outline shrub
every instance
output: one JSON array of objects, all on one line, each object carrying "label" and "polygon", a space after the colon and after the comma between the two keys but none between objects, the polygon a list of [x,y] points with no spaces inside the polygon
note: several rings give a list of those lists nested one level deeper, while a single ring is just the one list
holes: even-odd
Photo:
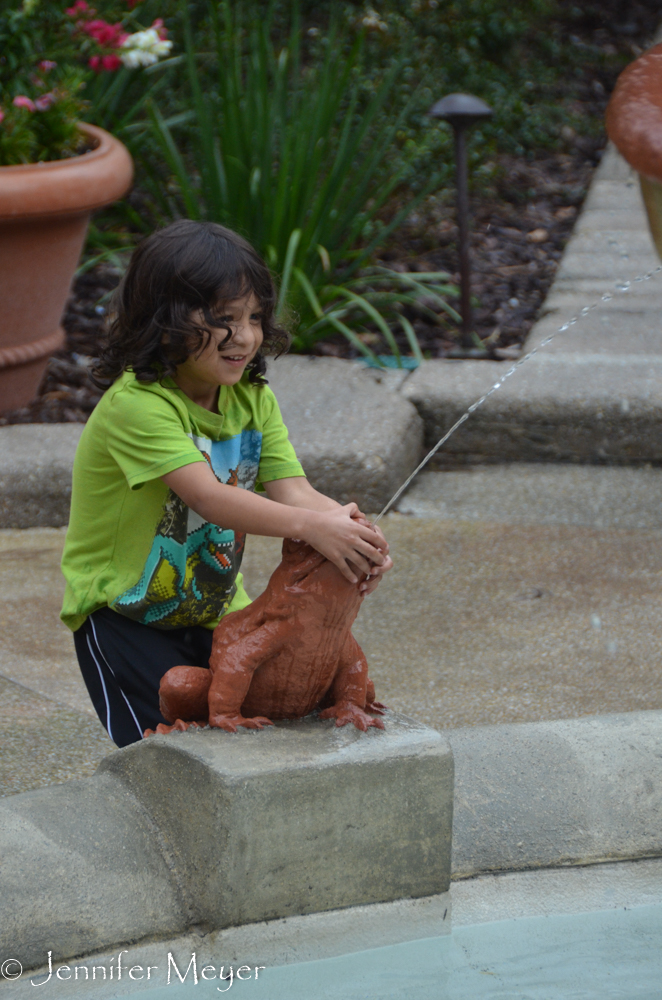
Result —
[{"label": "shrub", "polygon": [[373,354],[356,335],[357,324],[377,325],[399,357],[389,323],[401,324],[415,353],[418,349],[410,322],[399,313],[403,303],[436,318],[432,305],[456,315],[446,302],[446,274],[404,275],[367,269],[375,250],[438,181],[433,174],[424,188],[388,217],[384,209],[409,175],[411,166],[398,150],[395,138],[411,103],[393,115],[389,106],[400,67],[397,61],[367,94],[361,74],[363,39],[359,35],[350,46],[332,30],[326,52],[317,64],[303,61],[299,26],[295,17],[287,44],[279,50],[271,40],[269,19],[253,20],[245,30],[228,3],[209,5],[207,27],[213,51],[197,51],[188,15],[184,19],[188,86],[192,108],[191,119],[170,125],[155,103],[151,107],[152,134],[172,175],[166,178],[154,164],[148,184],[164,220],[178,214],[220,221],[247,236],[280,275],[279,316],[290,315],[295,321],[294,347],[306,348],[331,330],[343,332],[364,355]]},{"label": "shrub", "polygon": [[[117,4],[102,0],[104,18],[84,0],[76,0],[71,7],[65,7],[63,0],[25,0],[20,4],[4,2],[0,7],[0,164],[8,165],[58,159],[78,154],[86,144],[77,123],[91,111],[93,121],[113,90],[112,78],[120,69],[123,88],[138,68],[152,65],[169,52],[172,43],[166,39],[162,21],[155,21],[149,29],[141,28],[135,10],[118,10]],[[96,78],[94,102],[86,101],[85,87]],[[135,115],[140,103],[134,102],[131,112]],[[136,0],[126,0],[130,9],[136,5]],[[139,28],[134,32],[127,30],[131,26]]]}]

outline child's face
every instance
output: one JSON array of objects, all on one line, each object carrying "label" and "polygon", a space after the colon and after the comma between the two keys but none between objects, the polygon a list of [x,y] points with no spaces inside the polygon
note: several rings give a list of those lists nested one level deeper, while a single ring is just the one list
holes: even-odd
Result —
[{"label": "child's face", "polygon": [[228,333],[227,328],[209,328],[202,314],[195,314],[194,319],[211,332],[209,343],[200,354],[190,356],[177,370],[177,382],[182,376],[188,384],[202,394],[207,386],[232,385],[239,381],[248,363],[253,359],[263,342],[262,311],[257,296],[252,292],[244,297],[225,303],[219,315],[232,331],[232,337],[223,345]]}]

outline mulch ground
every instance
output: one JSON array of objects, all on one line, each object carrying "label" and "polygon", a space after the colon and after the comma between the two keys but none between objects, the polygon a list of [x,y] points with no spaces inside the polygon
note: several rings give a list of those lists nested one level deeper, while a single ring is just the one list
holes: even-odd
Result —
[{"label": "mulch ground", "polygon": [[[517,356],[551,285],[592,176],[601,156],[605,140],[585,141],[570,153],[551,153],[530,161],[503,156],[497,161],[500,175],[497,190],[472,197],[471,243],[473,314],[476,343],[481,342],[488,358],[505,359]],[[446,271],[459,286],[457,239],[454,205],[433,200],[407,223],[382,255],[381,263],[395,270]],[[442,316],[442,325],[432,325],[408,312],[425,356],[440,359],[458,352],[458,325]],[[340,335],[315,345],[314,353],[349,358],[357,355]],[[370,333],[361,337],[377,353],[388,350],[379,335]],[[395,335],[404,354],[411,353],[402,334]],[[458,300],[449,300],[458,309]]]},{"label": "mulch ground", "polygon": [[[563,149],[524,159],[503,155],[495,158],[496,169],[491,187],[473,193],[471,201],[471,240],[475,331],[487,357],[506,360],[517,355],[534,322],[555,275],[557,267],[606,142],[606,137],[588,138],[565,126],[562,132]],[[51,358],[36,399],[28,406],[0,417],[0,424],[39,422],[85,421],[101,396],[88,371],[104,339],[109,294],[119,281],[119,271],[104,264],[76,278],[63,320],[67,336],[66,348]],[[402,227],[381,252],[381,262],[394,270],[445,270],[457,284],[457,231],[452,195],[431,199]],[[660,15],[654,0],[604,0],[583,5],[586,39],[608,51],[624,51],[635,57],[651,39]],[[458,351],[458,329],[451,320],[435,326],[410,315],[423,351],[430,358],[444,358]],[[601,121],[614,81],[588,68],[582,88],[572,90],[582,114]],[[355,358],[356,352],[340,334],[315,344],[314,353],[345,358]],[[377,331],[361,335],[375,353],[388,352]],[[397,333],[403,353],[410,353],[406,340]]]}]

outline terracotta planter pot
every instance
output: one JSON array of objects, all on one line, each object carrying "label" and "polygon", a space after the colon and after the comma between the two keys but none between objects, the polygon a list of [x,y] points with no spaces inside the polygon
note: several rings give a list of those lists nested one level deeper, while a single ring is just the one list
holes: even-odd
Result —
[{"label": "terracotta planter pot", "polygon": [[85,124],[80,126],[96,148],[78,157],[52,162],[0,167],[0,299],[1,307],[0,338],[0,413],[23,406],[34,397],[50,354],[64,345],[64,333],[59,325],[83,244],[91,212],[120,198],[129,189],[133,174],[132,160],[125,147],[104,130]]},{"label": "terracotta planter pot", "polygon": [[606,124],[609,137],[621,154],[638,173],[643,197],[647,212],[650,230],[659,255],[662,259],[662,44],[658,44],[647,51],[627,67],[620,75],[606,112]]}]

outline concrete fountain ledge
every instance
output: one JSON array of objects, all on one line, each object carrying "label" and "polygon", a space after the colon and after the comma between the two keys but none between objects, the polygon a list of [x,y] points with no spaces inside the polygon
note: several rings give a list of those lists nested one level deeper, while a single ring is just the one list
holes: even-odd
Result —
[{"label": "concrete fountain ledge", "polygon": [[[242,961],[249,955],[279,965],[449,932],[449,880],[529,869],[530,873],[662,857],[662,712],[642,712],[553,722],[474,728],[440,734],[393,712],[387,715],[387,731],[363,734],[310,719],[234,736],[212,730],[154,738],[109,755],[93,777],[9,797],[0,803],[0,954],[18,959],[26,970],[42,967],[49,949],[54,962],[151,941],[185,950],[192,934],[208,949],[216,941]],[[479,885],[472,906],[481,910]]]},{"label": "concrete fountain ledge", "polygon": [[0,956],[18,959],[25,969],[41,966],[49,949],[55,961],[142,939],[165,939],[197,927],[200,933],[292,916],[444,894],[450,883],[453,764],[448,743],[438,732],[389,712],[386,731],[361,732],[308,719],[259,732],[243,731],[235,735],[210,730],[152,738],[109,755],[93,777],[9,797],[0,802]]}]

